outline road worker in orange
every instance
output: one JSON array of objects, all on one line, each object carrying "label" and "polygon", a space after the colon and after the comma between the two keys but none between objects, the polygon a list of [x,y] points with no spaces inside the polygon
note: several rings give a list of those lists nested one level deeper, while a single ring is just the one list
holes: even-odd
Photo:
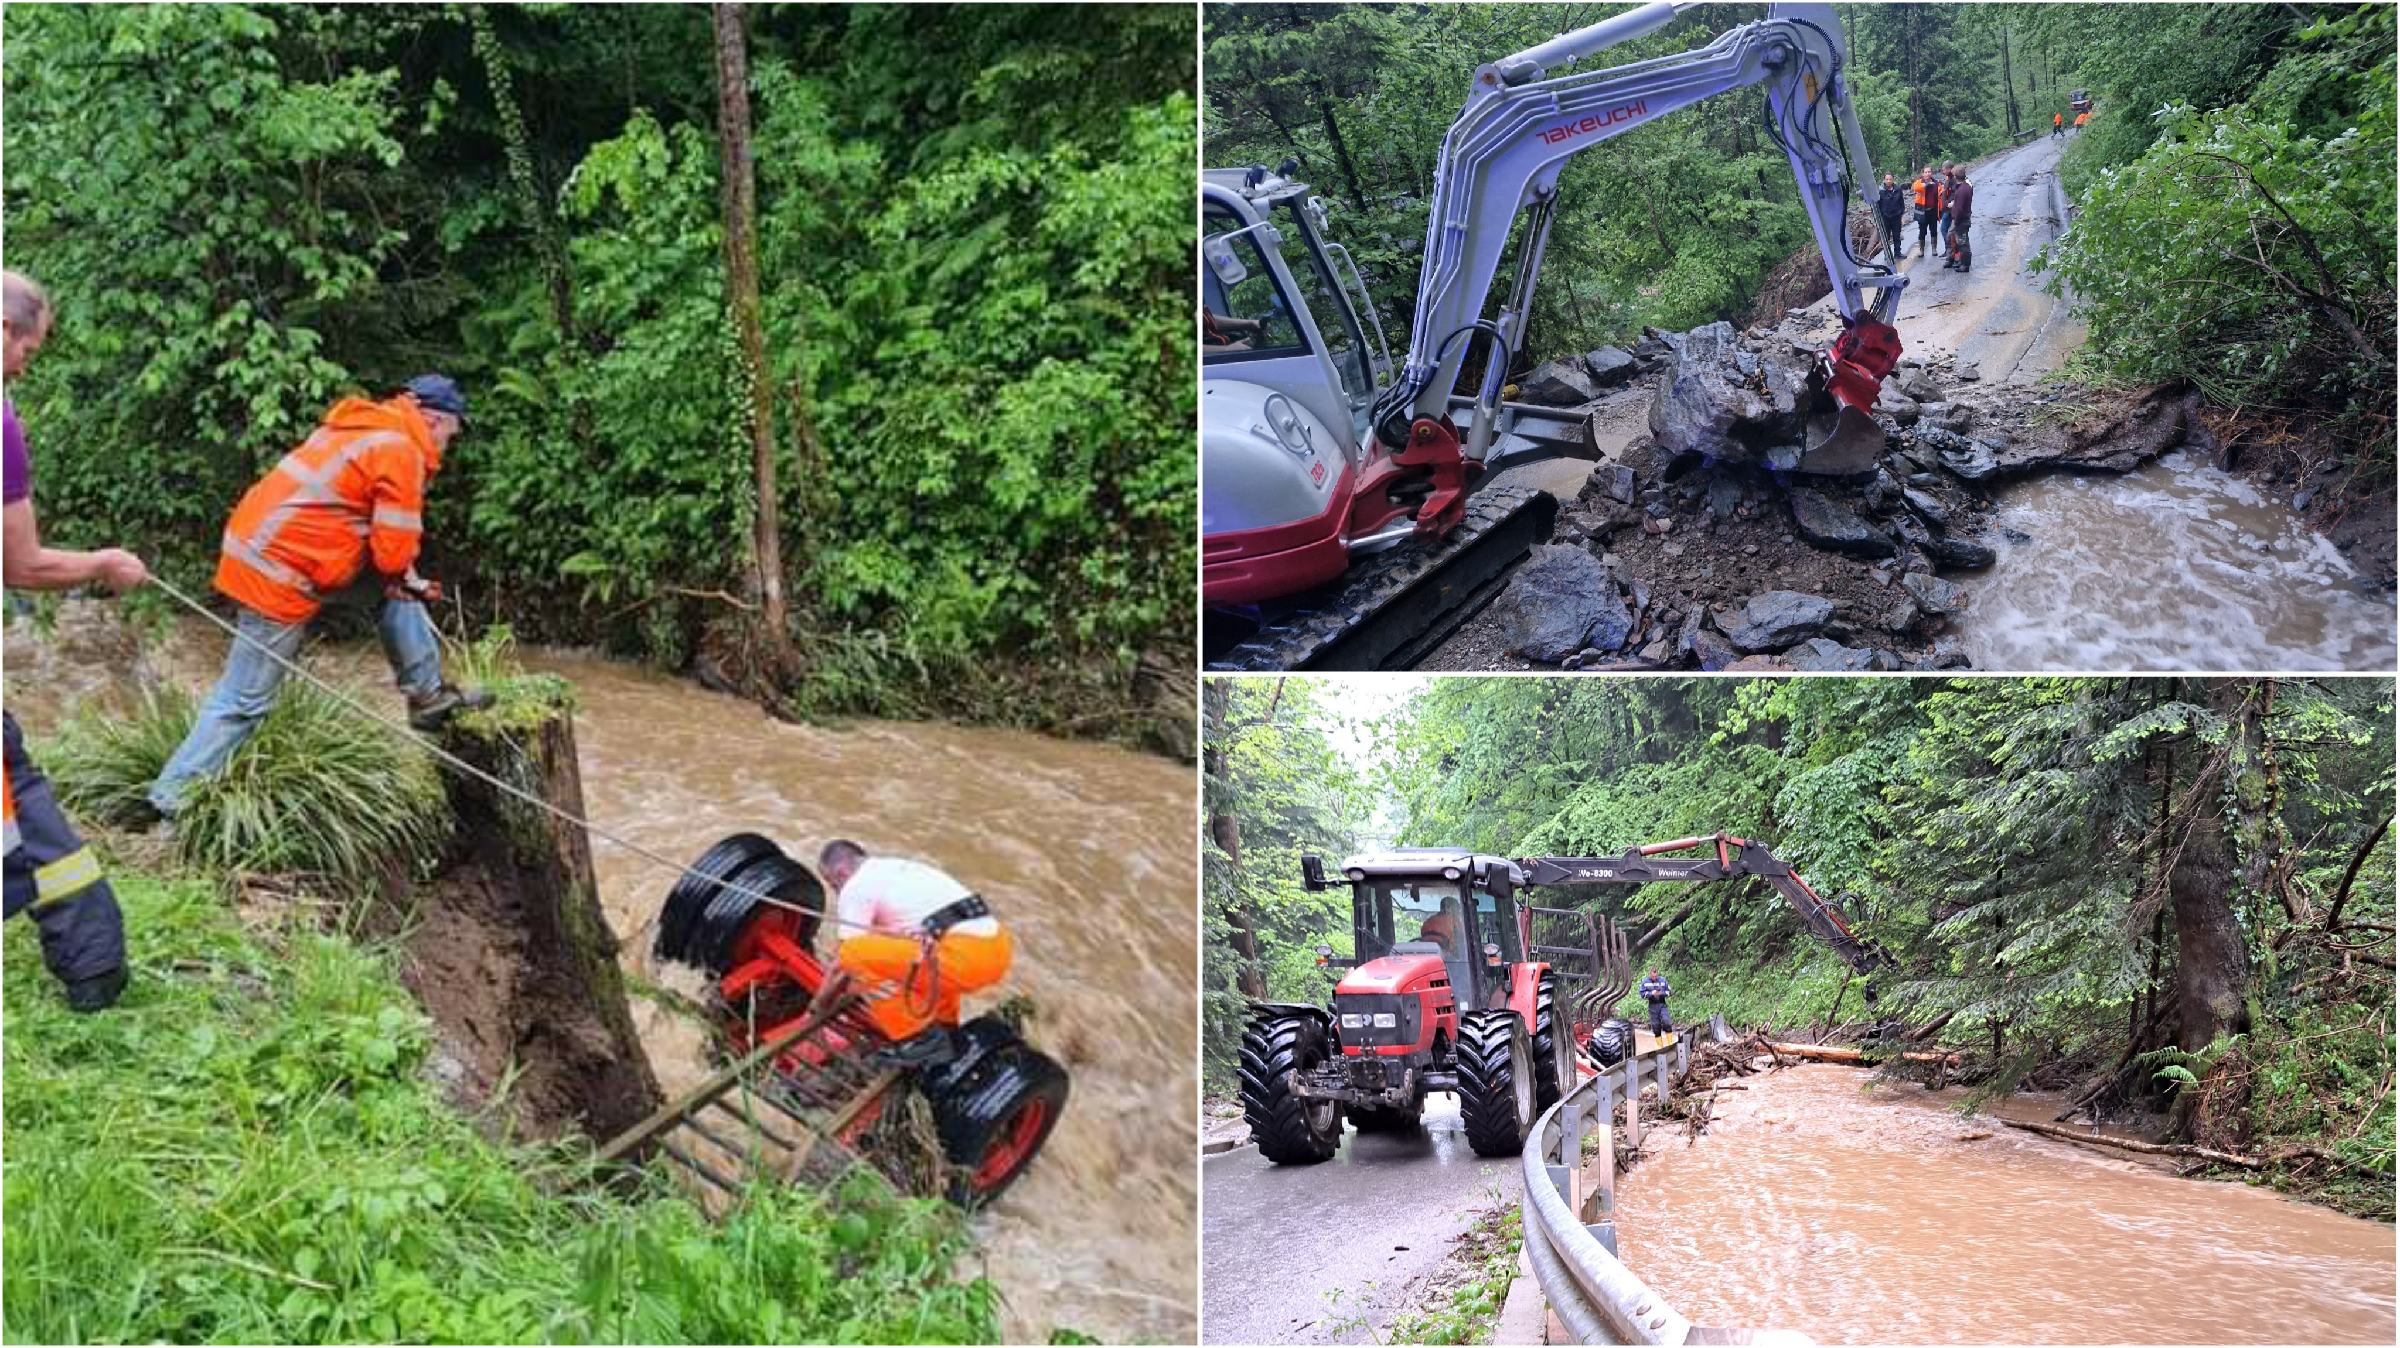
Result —
[{"label": "road worker in orange", "polygon": [[909,1066],[939,1066],[956,1053],[950,1033],[960,1023],[964,995],[993,987],[1006,975],[1013,958],[1013,942],[983,899],[944,871],[922,862],[870,855],[859,843],[839,838],[821,849],[818,869],[835,894],[835,917],[840,929],[835,963],[863,981],[867,1014],[894,1044],[891,1060]]},{"label": "road worker in orange", "polygon": [[215,587],[239,606],[237,629],[224,674],[199,712],[194,728],[151,786],[149,801],[170,824],[194,782],[219,772],[272,708],[288,663],[296,660],[308,626],[326,598],[356,582],[370,561],[384,580],[379,635],[415,728],[430,732],[461,708],[485,705],[488,695],[456,689],[442,679],[439,640],[424,604],[440,599],[439,586],[417,574],[424,490],[466,417],[466,401],[453,380],[424,374],[388,400],[345,399],[333,407],[319,428],[244,495],[223,534]]},{"label": "road worker in orange", "polygon": [[[27,748],[14,712],[0,712],[5,741],[0,769],[0,869],[4,869],[6,917],[28,912],[37,927],[45,965],[63,986],[68,1007],[79,1012],[94,1012],[115,1004],[127,981],[122,914],[96,854],[80,837]],[[65,591],[95,581],[121,593],[147,581],[147,568],[137,556],[117,547],[88,552],[47,547],[41,539],[32,498],[32,466],[26,438],[12,402],[5,402],[5,460],[0,462],[0,503],[4,503],[5,534],[0,546],[0,578],[9,590]],[[13,270],[0,273],[0,308],[5,318],[5,376],[13,383],[45,341],[53,321],[50,299],[36,282]]]},{"label": "road worker in orange", "polygon": [[2074,119],[2073,126],[2079,132],[2087,123],[2091,114],[2088,111],[2079,113],[2077,117]]},{"label": "road worker in orange", "polygon": [[1939,222],[1942,206],[1942,180],[1933,166],[1927,165],[1912,183],[1919,255],[1936,254],[1939,241]]}]

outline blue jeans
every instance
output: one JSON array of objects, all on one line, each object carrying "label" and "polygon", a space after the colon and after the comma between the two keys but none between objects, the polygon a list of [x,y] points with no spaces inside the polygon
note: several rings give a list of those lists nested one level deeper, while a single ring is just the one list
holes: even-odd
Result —
[{"label": "blue jeans", "polygon": [[[163,815],[173,816],[193,780],[219,773],[270,711],[286,671],[267,651],[295,663],[308,625],[279,623],[243,608],[236,624],[241,637],[231,645],[224,674],[199,710],[192,730],[161,772],[149,792],[150,803]],[[401,690],[413,698],[430,695],[442,684],[438,635],[422,604],[413,600],[385,600],[377,625],[384,652]]]}]

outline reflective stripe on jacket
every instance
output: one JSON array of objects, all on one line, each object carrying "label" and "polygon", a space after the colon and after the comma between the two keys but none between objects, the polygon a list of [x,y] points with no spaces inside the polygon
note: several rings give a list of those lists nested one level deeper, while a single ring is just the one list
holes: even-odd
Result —
[{"label": "reflective stripe on jacket", "polygon": [[278,623],[304,622],[315,614],[323,598],[354,581],[370,554],[377,571],[394,577],[406,572],[418,557],[425,480],[439,467],[440,451],[413,399],[404,395],[384,402],[350,399],[336,404],[320,428],[248,491],[236,507],[224,533],[215,586],[228,597]]}]

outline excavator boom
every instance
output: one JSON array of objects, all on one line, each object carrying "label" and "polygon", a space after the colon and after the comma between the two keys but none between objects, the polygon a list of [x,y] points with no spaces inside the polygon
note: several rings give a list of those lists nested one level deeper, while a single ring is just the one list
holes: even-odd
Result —
[{"label": "excavator boom", "polygon": [[[1881,947],[1855,934],[1837,905],[1817,893],[1789,864],[1774,856],[1763,844],[1722,833],[1636,847],[1617,857],[1543,857],[1518,859],[1529,886],[1594,883],[1632,884],[1676,881],[1707,882],[1754,877],[1764,880],[1792,906],[1813,933],[1831,947],[1856,971],[1864,975],[1894,962]],[[1701,856],[1675,857],[1663,854],[1710,848]]]}]

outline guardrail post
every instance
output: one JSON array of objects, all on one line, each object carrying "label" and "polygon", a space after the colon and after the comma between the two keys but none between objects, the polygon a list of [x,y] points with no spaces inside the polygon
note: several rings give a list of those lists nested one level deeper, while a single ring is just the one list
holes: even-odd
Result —
[{"label": "guardrail post", "polygon": [[1625,1088],[1624,1092],[1625,1102],[1624,1110],[1626,1131],[1629,1145],[1638,1150],[1641,1142],[1641,1128],[1639,1106],[1641,1087],[1639,1058],[1629,1056],[1624,1065]]},{"label": "guardrail post", "polygon": [[1689,1056],[1688,1041],[1682,1036],[1678,1036],[1675,1046],[1675,1075],[1678,1080],[1688,1074],[1689,1064]]},{"label": "guardrail post", "polygon": [[1663,1110],[1670,1097],[1670,1080],[1668,1074],[1668,1064],[1666,1055],[1662,1053],[1654,1058],[1654,1073],[1661,1109]]},{"label": "guardrail post", "polygon": [[1594,1104],[1593,1131],[1596,1153],[1588,1173],[1592,1181],[1586,1201],[1578,1210],[1587,1230],[1612,1255],[1618,1255],[1614,1197],[1615,1162],[1613,1138],[1614,1130],[1614,1077],[1604,1074],[1597,1079]]},{"label": "guardrail post", "polygon": [[1728,1042],[1730,1038],[1729,1029],[1721,1013],[1711,1013],[1710,1018],[1710,1027],[1712,1036],[1715,1042],[1722,1043]]}]

